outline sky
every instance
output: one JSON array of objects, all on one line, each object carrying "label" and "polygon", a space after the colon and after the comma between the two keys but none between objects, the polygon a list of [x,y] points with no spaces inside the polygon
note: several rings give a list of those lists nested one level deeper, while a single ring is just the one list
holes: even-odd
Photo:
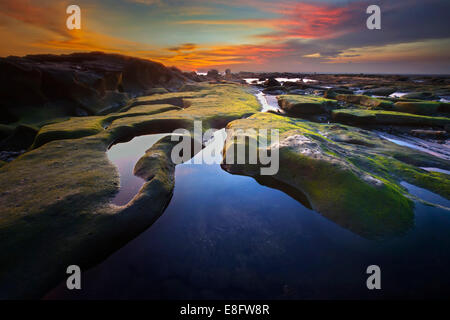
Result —
[{"label": "sky", "polygon": [[[168,66],[175,66],[185,71],[203,71],[214,68],[222,71],[229,67],[232,71],[253,71],[359,73],[450,74],[450,0],[328,0],[306,1],[280,0],[106,0],[91,1],[83,0],[60,1],[40,0],[0,0],[0,56],[52,53],[58,54],[75,52],[98,51],[126,54],[160,62]],[[70,30],[66,29],[67,5],[76,4],[81,8],[81,30]],[[381,30],[370,30],[366,27],[367,7],[374,4],[381,8]]]}]

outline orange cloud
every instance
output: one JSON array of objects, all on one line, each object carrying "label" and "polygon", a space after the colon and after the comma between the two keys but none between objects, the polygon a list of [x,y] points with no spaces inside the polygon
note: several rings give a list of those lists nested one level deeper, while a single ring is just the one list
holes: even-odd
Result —
[{"label": "orange cloud", "polygon": [[197,45],[192,43],[186,43],[176,47],[172,47],[167,50],[175,52],[187,51],[191,51],[197,48]]},{"label": "orange cloud", "polygon": [[[248,25],[254,27],[261,27],[273,29],[273,32],[256,36],[257,38],[282,40],[283,39],[298,38],[303,39],[330,38],[347,31],[349,27],[345,27],[346,22],[351,19],[355,10],[360,10],[361,4],[356,4],[348,5],[343,7],[327,4],[316,4],[304,2],[294,3],[289,2],[275,6],[267,6],[265,10],[283,16],[279,18],[242,19],[216,20],[209,19],[205,20],[198,19],[194,20],[184,20],[176,23],[183,24],[214,25]],[[253,1],[247,4],[257,5]]]},{"label": "orange cloud", "polygon": [[248,63],[261,64],[269,60],[283,55],[287,50],[284,45],[271,45],[267,44],[255,45],[233,45],[221,46],[221,45],[199,48],[193,50],[172,52],[168,51],[150,52],[140,51],[136,52],[137,55],[143,57],[158,61],[167,65],[174,65],[185,70],[191,70],[210,67],[213,66],[232,65]]},{"label": "orange cloud", "polygon": [[[450,60],[447,53],[450,48],[450,39],[430,39],[428,40],[393,44],[389,44],[382,46],[371,46],[348,49],[335,57],[328,59],[327,63],[348,63],[387,62],[403,62],[407,61],[416,62],[421,61],[425,62],[427,61]],[[430,48],[435,48],[441,46],[445,50],[430,50]]]},{"label": "orange cloud", "polygon": [[[0,28],[0,35],[9,29],[21,34],[15,38],[23,39],[24,46],[19,46],[15,43],[16,47],[21,49],[22,54],[51,52],[100,51],[118,53],[136,56],[153,60],[169,65],[173,65],[185,70],[192,70],[211,66],[232,65],[246,63],[262,64],[272,58],[278,57],[286,53],[287,49],[283,44],[254,44],[224,45],[214,44],[200,46],[194,43],[185,43],[177,46],[166,48],[127,40],[92,31],[86,23],[81,30],[66,30],[65,22],[65,7],[60,4],[56,5],[42,4],[34,5],[28,0],[8,0],[1,3],[2,12],[6,17],[7,28]],[[94,13],[87,10],[88,14],[93,15]],[[255,20],[247,23],[255,23]]]},{"label": "orange cloud", "polygon": [[38,6],[30,0],[2,0],[0,3],[1,14],[5,16],[39,28],[51,31],[61,35],[68,36],[68,30],[64,28],[66,19],[65,10],[67,6],[62,2],[52,2],[40,1]]}]

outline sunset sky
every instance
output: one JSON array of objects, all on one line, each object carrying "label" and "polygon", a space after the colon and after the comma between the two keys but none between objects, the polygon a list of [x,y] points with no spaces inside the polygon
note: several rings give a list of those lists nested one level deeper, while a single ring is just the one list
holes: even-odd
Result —
[{"label": "sunset sky", "polygon": [[[85,51],[100,51],[127,54],[161,62],[169,66],[174,65],[183,70],[206,70],[214,67],[220,70],[230,68],[234,71],[348,72],[397,73],[450,73],[450,0],[394,0],[346,1],[342,0],[302,1],[230,0],[102,0],[98,1],[0,0],[0,56],[16,55],[20,56],[37,53],[65,53]],[[81,8],[82,30],[67,30],[66,25],[66,6],[77,3]],[[372,4],[380,5],[382,14],[381,30],[367,30],[366,25],[366,8]]]}]

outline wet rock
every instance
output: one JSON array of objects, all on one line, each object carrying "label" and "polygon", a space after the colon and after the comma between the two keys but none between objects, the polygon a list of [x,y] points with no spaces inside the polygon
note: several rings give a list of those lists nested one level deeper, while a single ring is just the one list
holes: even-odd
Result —
[{"label": "wet rock", "polygon": [[283,83],[282,86],[287,88],[287,90],[293,90],[301,88],[301,84],[296,82],[287,81]]},{"label": "wet rock", "polygon": [[209,79],[216,80],[220,79],[220,75],[218,70],[214,69],[207,71],[207,78]]},{"label": "wet rock", "polygon": [[353,91],[347,88],[339,87],[335,87],[337,88],[332,88],[325,90],[324,95],[325,98],[331,99],[335,99],[338,94],[353,94]]},{"label": "wet rock", "polygon": [[282,86],[271,86],[273,87],[268,87],[262,90],[263,92],[268,94],[275,95],[283,94],[285,92],[286,88]]},{"label": "wet rock", "polygon": [[441,104],[438,102],[396,102],[394,105],[393,110],[401,112],[403,112],[422,115],[432,115],[438,112],[439,109]]},{"label": "wet rock", "polygon": [[337,101],[318,97],[314,96],[310,96],[286,95],[282,95],[277,97],[279,106],[285,111],[290,114],[298,116],[306,115],[319,114],[327,112],[333,108],[337,106]]},{"label": "wet rock", "polygon": [[281,87],[281,83],[274,78],[270,77],[272,78],[267,79],[264,83],[264,86],[269,87]]},{"label": "wet rock", "polygon": [[288,93],[291,94],[298,95],[302,95],[306,94],[306,91],[301,89],[289,89]]},{"label": "wet rock", "polygon": [[52,111],[58,109],[58,117],[79,115],[80,110],[89,115],[95,114],[101,110],[109,108],[111,103],[109,92],[121,93],[128,98],[143,94],[150,88],[179,88],[187,79],[180,71],[164,67],[162,64],[146,60],[113,54],[106,54],[98,52],[90,53],[77,53],[66,55],[30,55],[22,58],[16,57],[0,58],[0,85],[2,89],[0,95],[0,112],[10,115],[10,123],[25,116],[32,118],[35,114],[30,111],[30,107],[39,108],[41,114],[48,110],[48,119],[53,117]]},{"label": "wet rock", "polygon": [[[413,204],[405,195],[406,191],[399,185],[402,180],[429,188],[446,197],[450,197],[450,185],[446,175],[424,172],[419,166],[434,164],[444,169],[448,167],[448,162],[389,142],[368,131],[336,124],[331,125],[314,123],[293,118],[266,113],[254,115],[248,118],[234,121],[227,126],[231,129],[258,128],[277,128],[280,133],[279,143],[273,141],[270,149],[279,151],[279,171],[269,178],[279,181],[304,194],[312,208],[330,220],[364,237],[370,238],[389,237],[401,235],[414,226]],[[251,176],[260,181],[262,177],[259,169],[264,165],[241,165],[224,161],[223,168],[230,172]],[[228,135],[224,149],[225,155],[237,143],[233,135]]]},{"label": "wet rock", "polygon": [[383,87],[379,88],[376,88],[370,89],[366,91],[365,92],[366,95],[385,96],[388,96],[393,93],[397,91],[398,90],[394,87]]},{"label": "wet rock", "polygon": [[415,129],[410,131],[411,134],[418,137],[432,138],[437,139],[445,139],[447,135],[447,133],[446,131],[438,130],[427,130]]},{"label": "wet rock", "polygon": [[349,103],[356,104],[368,107],[371,109],[378,109],[391,110],[393,107],[393,102],[363,95],[352,95],[340,94],[336,96],[336,99],[342,101]]},{"label": "wet rock", "polygon": [[[161,214],[172,196],[174,166],[169,162],[171,158],[170,147],[172,142],[166,140],[154,145],[136,169],[136,173],[148,179],[137,195],[127,206],[117,207],[110,202],[118,188],[120,179],[117,170],[104,153],[112,143],[129,139],[142,134],[169,132],[179,128],[192,129],[194,120],[202,120],[205,128],[224,126],[228,122],[256,112],[261,109],[257,99],[240,86],[231,84],[209,85],[203,84],[197,91],[173,93],[148,96],[147,100],[192,96],[192,105],[186,109],[165,105],[136,106],[126,112],[101,116],[78,117],[52,124],[45,143],[9,163],[0,162],[0,226],[2,239],[0,246],[0,299],[13,298],[40,298],[64,279],[67,266],[76,261],[83,271],[98,263],[149,227]],[[107,131],[101,126],[104,121],[110,121]],[[161,111],[169,107],[171,111]]]},{"label": "wet rock", "polygon": [[442,113],[450,113],[450,103],[447,103],[441,102],[438,111]]},{"label": "wet rock", "polygon": [[15,126],[4,125],[0,124],[0,141],[6,138],[12,134],[15,128],[13,127]]},{"label": "wet rock", "polygon": [[19,151],[0,151],[0,161],[6,162],[10,162],[25,152],[25,150],[21,150]]},{"label": "wet rock", "polygon": [[410,99],[427,100],[433,100],[437,98],[432,92],[411,92],[413,93],[409,93],[403,96],[402,97],[402,98],[406,99]]},{"label": "wet rock", "polygon": [[11,134],[0,142],[0,150],[13,151],[18,151],[28,149],[33,143],[38,131],[37,129],[30,126],[24,125],[19,125],[13,130]]},{"label": "wet rock", "polygon": [[436,117],[424,116],[406,113],[377,110],[347,109],[332,110],[332,117],[333,121],[347,124],[358,125],[388,125],[411,126],[420,127],[427,126],[444,128],[445,126],[450,124],[450,119],[443,117]]}]

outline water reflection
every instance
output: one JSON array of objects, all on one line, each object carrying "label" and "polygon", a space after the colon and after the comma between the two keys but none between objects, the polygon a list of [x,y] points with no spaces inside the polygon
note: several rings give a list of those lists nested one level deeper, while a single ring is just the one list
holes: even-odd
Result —
[{"label": "water reflection", "polygon": [[[45,298],[106,299],[213,299],[217,298],[232,299],[301,299],[441,297],[450,294],[450,256],[447,251],[450,244],[450,216],[446,210],[416,203],[415,227],[401,238],[369,241],[339,226],[308,208],[309,204],[286,189],[286,193],[261,185],[253,178],[229,174],[216,165],[196,164],[190,161],[176,167],[176,184],[173,197],[165,212],[149,229],[94,268],[83,273],[83,291],[68,291],[63,283]],[[370,263],[381,266],[383,278],[383,290],[376,292],[368,291],[365,285],[366,277],[365,270]],[[203,152],[224,141],[223,131],[218,131],[215,142],[210,145]],[[260,181],[260,183],[270,185],[270,181]],[[149,147],[147,141],[143,150]],[[285,193],[291,194],[296,200]]]},{"label": "water reflection", "polygon": [[440,205],[446,207],[450,209],[450,201],[441,196],[423,188],[410,184],[406,182],[402,182],[401,185],[405,187],[408,191],[411,194],[417,197],[427,201],[431,203]]},{"label": "water reflection", "polygon": [[378,135],[380,137],[401,146],[405,146],[406,147],[424,152],[445,160],[450,160],[450,146],[448,142],[442,143],[438,143],[421,139],[420,138],[404,135],[401,136],[397,135],[390,134],[383,132],[375,131]]},{"label": "water reflection", "polygon": [[281,112],[280,107],[279,109],[278,101],[276,97],[276,95],[269,95],[265,94],[262,92],[258,92],[258,93],[254,95],[256,96],[262,107],[261,112],[266,112],[270,111]]},{"label": "water reflection", "polygon": [[139,191],[145,181],[141,178],[134,175],[133,172],[134,167],[137,162],[153,144],[169,134],[165,133],[163,134],[154,134],[135,137],[131,141],[114,144],[107,152],[107,155],[109,159],[118,169],[120,177],[120,188],[118,192],[112,200],[112,203],[119,206],[127,204]]}]

